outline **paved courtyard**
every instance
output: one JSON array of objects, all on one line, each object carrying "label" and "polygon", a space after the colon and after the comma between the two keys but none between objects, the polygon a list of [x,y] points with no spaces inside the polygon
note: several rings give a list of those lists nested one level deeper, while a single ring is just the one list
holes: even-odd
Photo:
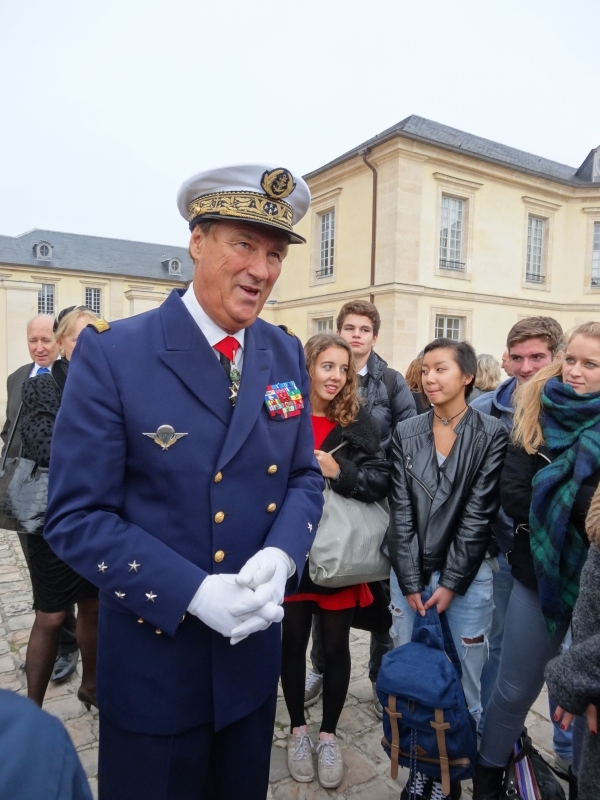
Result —
[{"label": "paved courtyard", "polygon": [[[368,647],[368,634],[353,630],[351,647],[353,665],[349,694],[338,728],[346,766],[343,782],[337,790],[326,791],[315,781],[310,784],[297,784],[288,775],[285,743],[289,720],[280,690],[273,743],[269,800],[324,800],[330,798],[361,800],[397,800],[407,774],[403,769],[397,783],[389,778],[389,762],[380,745],[381,724],[373,712],[370,683],[367,677]],[[0,530],[0,688],[26,694],[25,674],[20,668],[25,659],[29,634],[33,619],[30,585],[26,564],[16,534]],[[43,708],[61,719],[69,732],[89,779],[93,794],[97,798],[98,717],[95,709],[88,713],[75,696],[81,677],[77,673],[68,681],[58,686],[50,684]],[[534,742],[549,759],[552,755],[552,727],[549,719],[547,698],[544,691],[531,711],[527,724]],[[310,729],[313,741],[317,741],[322,709],[320,701],[308,710]],[[462,795],[469,797],[471,792],[467,789]]]}]

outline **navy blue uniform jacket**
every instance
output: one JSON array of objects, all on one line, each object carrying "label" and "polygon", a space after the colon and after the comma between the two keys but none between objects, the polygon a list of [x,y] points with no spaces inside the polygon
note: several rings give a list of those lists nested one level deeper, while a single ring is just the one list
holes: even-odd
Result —
[{"label": "navy blue uniform jacket", "polygon": [[[288,552],[297,566],[288,591],[295,590],[321,516],[323,480],[313,454],[314,445],[308,407],[309,383],[300,340],[259,319],[246,330],[241,388],[235,408],[229,401],[229,382],[217,357],[175,290],[159,309],[113,323],[105,333],[87,327],[78,339],[53,437],[45,535],[55,553],[100,589],[98,696],[100,709],[114,724],[133,732],[170,735],[213,720],[217,730],[258,709],[275,691],[280,668],[280,626],[275,624],[235,645],[185,611],[206,575],[237,572],[262,547],[273,546]],[[263,402],[267,385],[293,380],[303,393],[305,409],[298,417],[271,419]],[[168,424],[185,435],[165,451],[146,435]]]}]

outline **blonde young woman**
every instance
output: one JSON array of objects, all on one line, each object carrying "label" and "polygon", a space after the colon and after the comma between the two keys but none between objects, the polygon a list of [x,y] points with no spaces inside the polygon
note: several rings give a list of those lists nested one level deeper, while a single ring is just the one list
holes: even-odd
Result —
[{"label": "blonde young woman", "polygon": [[[98,590],[55,555],[43,537],[38,535],[27,535],[27,541],[34,602],[35,618],[28,645],[26,663],[27,689],[28,696],[41,707],[51,675],[58,648],[58,637],[66,616],[67,608],[77,602],[78,608],[76,635],[82,657],[82,679],[78,697],[89,708],[96,703],[96,653],[98,598]],[[50,449],[55,420],[59,409],[70,360],[80,331],[91,322],[98,319],[98,315],[83,306],[60,312],[55,333],[61,358],[54,362],[51,371],[28,379],[22,386],[22,409],[19,423],[23,457],[34,460],[39,467],[50,467]]]},{"label": "blonde young woman", "polygon": [[501,479],[502,508],[515,524],[515,545],[508,558],[515,581],[507,612],[499,674],[485,717],[478,765],[474,783],[474,800],[498,800],[501,796],[505,768],[514,745],[520,735],[528,712],[543,686],[545,665],[557,654],[569,626],[588,546],[585,530],[585,518],[593,495],[600,481],[600,323],[590,322],[579,326],[571,334],[563,360],[544,368],[518,390],[512,443],[509,448]]},{"label": "blonde young woman", "polygon": [[[373,597],[366,583],[337,590],[317,586],[311,580],[306,566],[296,594],[286,599],[282,631],[282,687],[291,722],[288,740],[288,767],[293,778],[301,783],[313,781],[312,743],[308,734],[304,706],[306,655],[313,613],[319,614],[325,663],[323,686],[323,718],[317,747],[319,781],[324,788],[336,788],[343,778],[343,762],[336,736],[336,726],[345,702],[351,671],[349,637],[354,608],[371,604]],[[379,501],[387,495],[389,488],[389,466],[381,447],[379,428],[360,404],[357,390],[358,382],[353,356],[348,343],[340,336],[324,333],[312,337],[305,345],[306,365],[311,381],[311,418],[314,436],[315,456],[325,478],[329,479],[332,491],[366,502]],[[332,453],[343,441],[344,446]]]}]

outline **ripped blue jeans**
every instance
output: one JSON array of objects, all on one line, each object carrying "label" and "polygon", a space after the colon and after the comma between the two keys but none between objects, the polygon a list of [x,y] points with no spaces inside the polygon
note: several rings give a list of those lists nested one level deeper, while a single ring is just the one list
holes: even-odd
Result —
[{"label": "ripped blue jeans", "polygon": [[[486,559],[482,564],[474,580],[464,596],[455,594],[446,614],[457,652],[461,660],[463,674],[462,683],[469,711],[478,723],[482,712],[481,697],[481,676],[484,664],[488,656],[488,637],[491,630],[494,606],[493,599],[493,567],[496,559]],[[415,613],[401,592],[396,576],[392,570],[390,585],[391,589],[391,597],[392,627],[389,631],[395,647],[411,641]],[[436,571],[432,576],[429,586],[432,594],[438,586],[440,572]],[[467,644],[462,640],[472,640],[483,637],[481,642]]]}]

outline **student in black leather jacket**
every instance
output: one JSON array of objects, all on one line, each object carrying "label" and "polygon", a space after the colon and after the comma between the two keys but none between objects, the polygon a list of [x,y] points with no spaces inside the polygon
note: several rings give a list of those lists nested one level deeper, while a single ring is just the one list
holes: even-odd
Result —
[{"label": "student in black leather jacket", "polygon": [[[423,387],[433,406],[431,411],[399,424],[393,436],[391,510],[388,544],[392,565],[391,588],[393,621],[392,632],[395,647],[410,641],[415,614],[435,605],[439,612],[446,611],[463,672],[463,686],[469,709],[477,721],[481,713],[480,679],[487,652],[486,640],[491,628],[493,610],[492,583],[493,559],[486,558],[493,534],[491,524],[498,512],[500,475],[508,441],[508,433],[500,420],[478,412],[466,404],[476,369],[476,351],[467,343],[438,338],[425,348],[423,360]],[[452,786],[452,797],[460,797],[460,786]]]}]

